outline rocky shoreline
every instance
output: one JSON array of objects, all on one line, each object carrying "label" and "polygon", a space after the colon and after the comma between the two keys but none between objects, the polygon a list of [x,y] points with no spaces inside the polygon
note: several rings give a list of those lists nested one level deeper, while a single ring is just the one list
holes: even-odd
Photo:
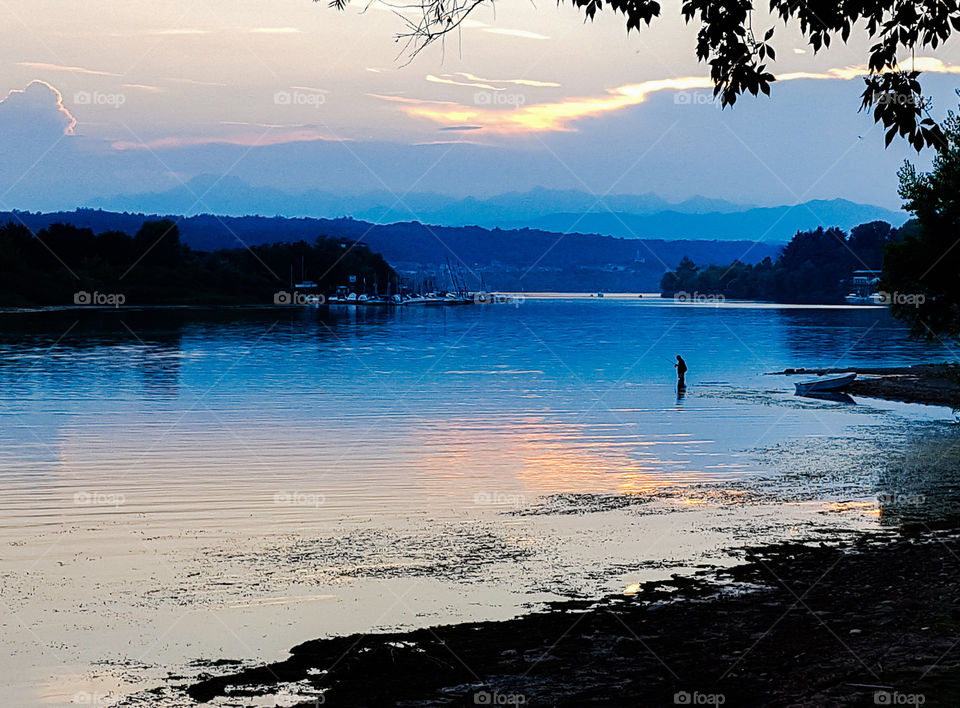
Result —
[{"label": "rocky shoreline", "polygon": [[635,594],[554,604],[550,609],[507,621],[460,624],[393,633],[315,639],[293,648],[287,660],[246,670],[212,665],[210,674],[184,688],[191,699],[223,705],[249,705],[286,691],[300,697],[297,706],[439,706],[514,705],[549,706],[615,705],[657,706],[690,705],[762,706],[958,705],[960,694],[960,524],[936,530],[925,527],[827,541],[817,540],[744,550],[745,564],[637,587]]},{"label": "rocky shoreline", "polygon": [[773,375],[798,375],[819,376],[855,372],[859,377],[844,391],[853,395],[904,402],[960,408],[960,365],[948,364],[926,364],[907,367],[854,367],[841,369],[833,368],[818,369],[792,368],[770,374]]}]

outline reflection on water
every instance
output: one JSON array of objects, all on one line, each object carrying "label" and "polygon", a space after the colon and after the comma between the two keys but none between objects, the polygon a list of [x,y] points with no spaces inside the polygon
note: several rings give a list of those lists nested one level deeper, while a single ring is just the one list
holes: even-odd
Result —
[{"label": "reflection on water", "polygon": [[[128,657],[132,641],[148,665],[226,654],[258,657],[321,633],[513,614],[524,604],[566,593],[618,592],[639,580],[719,558],[721,548],[854,513],[853,524],[877,524],[877,493],[883,523],[934,507],[917,499],[957,500],[957,486],[941,470],[956,464],[956,447],[937,427],[946,416],[899,406],[796,399],[791,380],[761,374],[787,367],[901,364],[946,358],[949,354],[912,341],[882,310],[737,305],[686,307],[650,298],[527,301],[517,306],[382,310],[378,308],[70,311],[0,314],[0,463],[3,600],[21,626],[45,640],[27,648],[12,631],[5,640],[24,677],[21,705],[35,700],[34,686],[64,683],[54,667]],[[57,635],[66,620],[82,628],[83,641],[65,642]],[[687,389],[676,388],[675,355],[688,362]],[[934,437],[905,434],[918,416]],[[404,597],[383,615],[384,592]],[[180,625],[184,607],[201,614]],[[784,504],[794,498],[816,507]]]},{"label": "reflection on water", "polygon": [[955,430],[936,428],[929,430],[908,431],[906,444],[901,449],[890,452],[888,461],[879,473],[877,502],[883,524],[916,524],[927,528],[940,522],[960,520],[960,437]]},{"label": "reflection on water", "polygon": [[[61,524],[64,500],[78,493],[111,492],[125,496],[121,514],[163,513],[184,523],[247,523],[252,515],[267,523],[300,523],[299,514],[263,502],[286,490],[322,495],[325,503],[311,517],[311,523],[374,513],[392,501],[396,513],[452,518],[471,509],[479,491],[536,496],[566,492],[645,492],[679,484],[721,482],[771,472],[743,453],[784,439],[835,435],[872,413],[789,396],[790,381],[760,376],[764,371],[793,366],[912,363],[945,355],[911,340],[882,309],[776,308],[744,305],[685,307],[654,300],[569,301],[528,299],[522,306],[385,310],[379,308],[71,311],[7,314],[0,318],[0,385],[4,391],[0,442],[0,479],[10,500],[0,525],[18,529],[27,519]],[[679,352],[689,361],[688,388],[675,387],[673,361]],[[102,509],[69,506],[67,517],[101,514]]]},{"label": "reflection on water", "polygon": [[[770,472],[743,452],[787,439],[834,435],[876,413],[790,396],[790,381],[760,375],[782,367],[916,362],[944,355],[906,338],[903,328],[878,309],[810,309],[739,306],[679,307],[667,301],[526,301],[522,306],[386,310],[378,308],[70,311],[9,314],[0,317],[0,385],[4,391],[0,437],[0,478],[10,501],[0,525],[16,529],[29,520],[62,523],[64,500],[85,491],[124,494],[123,515],[161,512],[184,523],[247,523],[252,515],[267,523],[300,523],[298,514],[263,502],[284,491],[310,492],[326,500],[310,522],[375,513],[392,500],[394,513],[453,518],[471,508],[478,491],[536,496],[564,492],[644,492],[680,484],[721,482]],[[688,388],[675,387],[673,361],[679,352],[689,361]],[[69,505],[67,518],[103,511]]]}]

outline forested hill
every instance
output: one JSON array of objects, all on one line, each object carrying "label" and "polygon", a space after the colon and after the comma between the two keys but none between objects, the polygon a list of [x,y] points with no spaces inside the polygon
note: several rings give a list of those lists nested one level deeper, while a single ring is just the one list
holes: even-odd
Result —
[{"label": "forested hill", "polygon": [[220,249],[215,252],[195,251],[182,243],[176,223],[166,220],[146,222],[132,234],[112,228],[95,234],[93,230],[60,223],[34,231],[12,220],[0,225],[0,307],[44,305],[53,306],[90,305],[116,307],[123,305],[287,305],[294,301],[290,291],[290,274],[295,268],[311,275],[322,292],[331,292],[354,276],[357,289],[397,286],[396,274],[382,258],[363,245],[349,248],[340,240],[319,238],[243,248]]},{"label": "forested hill", "polygon": [[414,222],[378,226],[358,220],[269,217],[225,217],[202,215],[183,218],[84,209],[54,213],[0,212],[0,222],[21,222],[35,232],[54,223],[69,223],[98,233],[112,230],[135,233],[145,221],[169,217],[177,222],[183,243],[194,249],[204,251],[281,242],[314,241],[318,236],[363,241],[395,267],[404,268],[441,266],[449,261],[485,271],[488,286],[506,289],[657,289],[663,272],[676,267],[685,255],[701,263],[725,263],[736,259],[749,264],[777,255],[782,244],[727,241],[625,239],[606,236],[575,234],[566,235],[531,229],[506,230],[471,227],[433,227]]},{"label": "forested hill", "polygon": [[884,222],[872,222],[854,227],[849,234],[837,228],[823,229],[797,233],[776,259],[766,260],[758,264],[747,264],[735,261],[724,265],[716,263],[700,267],[692,259],[684,259],[676,270],[665,274],[661,282],[661,292],[664,297],[690,298],[716,296],[724,298],[758,300],[788,303],[810,303],[827,304],[844,302],[844,296],[853,291],[852,274],[858,270],[880,270],[885,264],[885,253],[891,245],[902,243],[905,237],[917,232],[917,224],[910,222],[899,230]]}]

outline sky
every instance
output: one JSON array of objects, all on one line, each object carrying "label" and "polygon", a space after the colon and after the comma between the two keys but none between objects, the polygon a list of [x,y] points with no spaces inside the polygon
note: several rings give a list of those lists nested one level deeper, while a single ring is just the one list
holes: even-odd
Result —
[{"label": "sky", "polygon": [[[382,3],[357,3],[340,12],[312,0],[103,1],[6,0],[0,7],[0,150],[0,209],[67,209],[116,195],[166,191],[202,175],[237,177],[251,184],[299,192],[312,189],[353,194],[385,190],[400,200],[411,191],[480,197],[541,187],[584,190],[596,194],[655,193],[676,202],[698,194],[761,206],[840,197],[897,209],[896,171],[906,157],[925,167],[930,161],[899,142],[884,150],[882,129],[858,109],[868,42],[857,38],[814,56],[795,30],[758,14],[756,27],[776,26],[773,97],[744,97],[734,108],[721,111],[712,101],[706,66],[695,60],[695,27],[684,26],[676,3],[665,3],[664,16],[640,32],[627,35],[622,18],[602,11],[593,23],[568,4],[516,2],[479,7],[458,34],[411,57],[395,39],[405,28],[403,13]],[[954,39],[919,62],[938,117],[958,102],[953,90],[960,85],[960,47]]]}]

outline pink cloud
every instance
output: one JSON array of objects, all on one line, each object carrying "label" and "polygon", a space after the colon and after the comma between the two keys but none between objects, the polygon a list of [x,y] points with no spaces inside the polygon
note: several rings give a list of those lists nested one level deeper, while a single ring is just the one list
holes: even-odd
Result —
[{"label": "pink cloud", "polygon": [[314,129],[293,130],[261,133],[246,133],[230,136],[171,136],[140,141],[123,140],[112,143],[111,147],[117,151],[134,150],[173,149],[187,147],[222,144],[250,147],[261,147],[289,143],[323,141],[342,142],[342,139]]}]

